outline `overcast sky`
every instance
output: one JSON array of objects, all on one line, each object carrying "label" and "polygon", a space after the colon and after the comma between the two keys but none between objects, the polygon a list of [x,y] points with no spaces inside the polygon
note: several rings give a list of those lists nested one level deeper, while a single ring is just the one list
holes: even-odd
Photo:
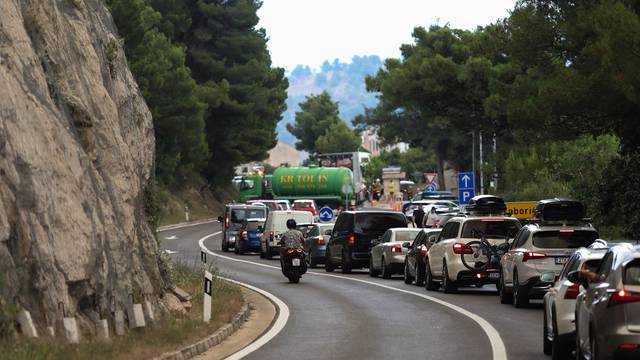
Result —
[{"label": "overcast sky", "polygon": [[426,27],[435,23],[442,25],[449,23],[452,28],[474,29],[477,25],[486,25],[500,18],[506,17],[515,4],[515,0],[322,0],[263,0],[263,6],[258,13],[261,19],[259,26],[265,28],[270,39],[268,44],[274,65],[291,70],[298,64],[307,65],[317,69],[325,59],[331,61],[336,58],[348,63],[354,55],[377,55],[382,58],[399,57],[399,45],[411,42],[411,32],[415,26],[421,25]]}]

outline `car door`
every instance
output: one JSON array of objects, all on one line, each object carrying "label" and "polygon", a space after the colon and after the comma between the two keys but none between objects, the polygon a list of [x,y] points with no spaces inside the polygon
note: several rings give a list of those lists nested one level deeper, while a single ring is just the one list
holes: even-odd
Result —
[{"label": "car door", "polygon": [[406,259],[409,269],[414,269],[417,260],[416,260],[419,255],[421,243],[423,245],[426,234],[424,232],[420,232],[415,238],[414,241],[410,244],[407,255]]},{"label": "car door", "polygon": [[525,228],[521,228],[516,235],[514,240],[509,250],[503,257],[501,260],[502,270],[502,274],[505,284],[512,284],[513,280],[513,274],[517,259],[522,257],[523,251],[527,251],[521,248],[527,240],[530,234],[529,230]]},{"label": "car door", "polygon": [[440,234],[437,241],[431,248],[429,252],[429,263],[431,267],[431,272],[434,274],[440,274],[443,269],[443,259],[447,250],[447,246],[451,247],[453,242],[454,242],[461,224],[456,221],[450,221],[445,226]]},{"label": "car door", "polygon": [[381,266],[382,253],[384,248],[384,244],[389,242],[391,238],[391,230],[387,230],[380,238],[379,244],[373,247],[372,246],[371,254],[372,258],[372,262],[375,268],[380,268]]},{"label": "car door", "polygon": [[304,247],[307,252],[311,251],[311,249],[315,247],[315,241],[316,239],[319,235],[319,227],[316,225],[308,232],[305,238],[305,243]]},{"label": "car door", "polygon": [[331,239],[329,245],[329,253],[330,257],[334,260],[341,261],[342,249],[346,240],[348,236],[349,230],[349,213],[343,213],[337,218],[336,224],[332,233]]}]

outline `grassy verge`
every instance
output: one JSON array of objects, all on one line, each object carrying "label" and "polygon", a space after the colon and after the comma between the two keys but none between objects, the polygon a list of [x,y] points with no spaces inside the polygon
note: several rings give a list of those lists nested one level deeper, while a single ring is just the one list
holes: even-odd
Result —
[{"label": "grassy verge", "polygon": [[186,315],[165,312],[155,326],[128,332],[125,336],[118,337],[113,336],[110,342],[89,340],[77,345],[67,344],[64,340],[48,338],[30,339],[19,337],[15,339],[0,341],[0,358],[20,360],[78,359],[148,359],[193,343],[211,334],[230,320],[242,307],[242,297],[240,287],[218,279],[214,279],[212,306],[212,321],[208,324],[202,323],[203,279],[203,269],[195,270],[185,264],[175,264],[172,273],[175,284],[193,295],[191,311]]}]

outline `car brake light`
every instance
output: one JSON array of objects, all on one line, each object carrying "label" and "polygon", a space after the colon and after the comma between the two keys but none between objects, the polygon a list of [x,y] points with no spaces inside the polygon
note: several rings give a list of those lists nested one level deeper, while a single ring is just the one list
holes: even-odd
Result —
[{"label": "car brake light", "polygon": [[348,239],[348,245],[350,246],[354,246],[355,244],[355,235],[354,233],[350,233]]},{"label": "car brake light", "polygon": [[229,226],[229,218],[227,215],[225,218],[225,228],[228,228]]},{"label": "car brake light", "polygon": [[298,248],[295,250],[299,253],[302,253],[303,251],[303,249],[299,248]]},{"label": "car brake light", "polygon": [[422,257],[426,257],[428,254],[428,252],[427,248],[423,245],[422,245],[420,250],[420,254]]},{"label": "car brake light", "polygon": [[[465,244],[461,243],[454,243],[453,246],[453,250],[455,254],[461,254]],[[465,248],[465,254],[471,254],[473,253],[473,249],[472,249],[469,247]]]},{"label": "car brake light", "polygon": [[572,285],[568,287],[565,293],[564,299],[576,299],[579,293],[579,285],[577,284],[572,284]]},{"label": "car brake light", "polygon": [[631,292],[623,289],[615,291],[609,301],[609,305],[616,305],[625,303],[634,302],[640,301],[640,294]]},{"label": "car brake light", "polygon": [[640,348],[640,345],[638,344],[622,344],[617,347],[620,349],[626,349],[624,350],[632,349],[636,349]]},{"label": "car brake light", "polygon": [[324,238],[322,236],[318,236],[320,237],[317,237],[315,242],[317,246],[318,245],[324,245],[325,243]]},{"label": "car brake light", "polygon": [[396,245],[392,247],[391,250],[392,253],[401,253],[402,251],[402,249],[400,245]]},{"label": "car brake light", "polygon": [[272,230],[270,233],[270,238],[272,241],[274,237],[274,233]]},{"label": "car brake light", "polygon": [[243,231],[241,234],[242,239],[243,238],[247,238],[248,236],[248,235],[247,231]]},{"label": "car brake light", "polygon": [[288,249],[287,251],[289,254],[294,252],[294,249]]},{"label": "car brake light", "polygon": [[504,222],[505,220],[506,219],[496,218],[487,218],[485,219],[481,219],[481,222]]},{"label": "car brake light", "polygon": [[572,233],[576,231],[573,229],[562,229],[558,231],[561,233]]},{"label": "car brake light", "polygon": [[546,257],[546,255],[545,253],[533,252],[524,252],[522,261],[525,262],[529,260],[541,259]]}]

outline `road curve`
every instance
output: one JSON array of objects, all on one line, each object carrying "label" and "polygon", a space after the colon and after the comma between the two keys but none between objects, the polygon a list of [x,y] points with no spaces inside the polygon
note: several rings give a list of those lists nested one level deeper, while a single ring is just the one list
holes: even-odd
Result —
[{"label": "road curve", "polygon": [[[512,359],[542,359],[540,308],[522,310],[499,304],[494,291],[482,289],[473,289],[454,295],[426,291],[422,288],[406,285],[398,278],[393,280],[371,279],[363,272],[346,275],[339,274],[327,276],[323,269],[310,270],[321,276],[305,275],[300,284],[289,284],[278,268],[278,261],[263,260],[253,255],[238,255],[220,252],[220,236],[209,236],[221,230],[217,223],[208,223],[158,233],[164,248],[176,259],[195,264],[200,261],[199,239],[206,238],[202,243],[206,248],[223,257],[216,257],[215,264],[223,275],[252,285],[272,293],[288,304],[291,314],[287,325],[275,338],[247,358],[274,359],[297,357],[305,359],[329,358],[334,359],[387,359],[391,358],[418,359],[477,359],[504,358],[496,344],[506,346],[507,356]],[[462,308],[479,317],[475,320],[447,306],[419,297],[415,294]],[[486,327],[498,330],[491,342]],[[487,322],[482,328],[478,322]]]}]

